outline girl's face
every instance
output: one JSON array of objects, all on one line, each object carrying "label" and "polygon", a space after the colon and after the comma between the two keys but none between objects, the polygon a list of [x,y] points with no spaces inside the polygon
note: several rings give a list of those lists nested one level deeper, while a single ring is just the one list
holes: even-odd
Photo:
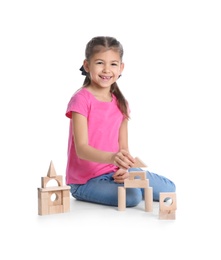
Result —
[{"label": "girl's face", "polygon": [[91,82],[92,85],[99,87],[106,88],[110,88],[113,83],[116,82],[123,70],[124,66],[124,65],[121,61],[119,53],[115,51],[111,50],[107,50],[107,51],[100,52],[93,55],[89,62],[86,59],[84,62],[84,67],[86,71],[90,74]]}]

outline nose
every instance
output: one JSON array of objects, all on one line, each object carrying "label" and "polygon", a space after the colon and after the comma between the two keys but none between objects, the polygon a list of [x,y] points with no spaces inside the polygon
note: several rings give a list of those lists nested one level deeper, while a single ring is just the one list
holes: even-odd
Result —
[{"label": "nose", "polygon": [[105,64],[103,68],[103,72],[107,73],[108,72],[110,71],[110,66],[107,64]]}]

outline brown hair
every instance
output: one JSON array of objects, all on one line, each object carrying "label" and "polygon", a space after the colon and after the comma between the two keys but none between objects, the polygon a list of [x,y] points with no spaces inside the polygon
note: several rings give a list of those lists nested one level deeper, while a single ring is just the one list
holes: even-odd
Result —
[{"label": "brown hair", "polygon": [[[105,48],[107,50],[113,50],[118,52],[120,56],[120,57],[122,61],[124,50],[123,52],[123,47],[119,41],[115,38],[114,37],[102,36],[98,36],[100,37],[95,37],[93,38],[87,43],[85,51],[85,59],[89,61],[90,59],[94,54],[99,52]],[[111,86],[110,92],[114,94],[116,97],[118,102],[118,106],[122,113],[129,119],[129,114],[128,110],[127,101],[122,93],[119,88],[116,82],[114,82]],[[86,86],[90,85],[91,81],[89,73],[85,73],[85,79],[83,83],[83,87],[88,87]]]}]

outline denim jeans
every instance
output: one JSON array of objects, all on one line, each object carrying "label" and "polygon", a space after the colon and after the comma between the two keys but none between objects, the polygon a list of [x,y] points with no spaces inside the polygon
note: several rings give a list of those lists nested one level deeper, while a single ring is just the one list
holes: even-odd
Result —
[{"label": "denim jeans", "polygon": [[[91,179],[85,184],[68,184],[71,188],[70,191],[73,197],[79,200],[84,201],[106,205],[113,206],[118,206],[118,187],[125,185],[123,184],[115,183],[112,175],[115,173],[111,172]],[[152,172],[146,171],[146,176],[149,181],[149,186],[153,188],[153,201],[159,201],[159,192],[175,192],[176,187],[174,183],[170,180],[162,176]],[[144,194],[144,188],[126,188],[126,207],[133,207],[139,204],[143,198]],[[130,168],[129,171],[143,171],[142,169],[138,168]]]}]

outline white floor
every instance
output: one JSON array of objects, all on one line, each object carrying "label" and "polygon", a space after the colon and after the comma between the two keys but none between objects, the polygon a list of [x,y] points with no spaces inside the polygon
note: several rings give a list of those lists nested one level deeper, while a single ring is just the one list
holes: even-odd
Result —
[{"label": "white floor", "polygon": [[200,203],[194,208],[194,203],[189,205],[181,198],[177,197],[177,208],[175,220],[159,220],[159,203],[153,202],[153,212],[144,212],[144,201],[134,208],[128,208],[124,211],[118,211],[117,208],[77,201],[71,197],[71,205],[70,212],[64,213],[39,216],[37,210],[37,192],[33,192],[33,198],[27,198],[27,202],[31,199],[36,202],[25,206],[25,201],[19,205],[19,201],[2,214],[1,229],[1,235],[3,239],[1,243],[1,254],[7,256],[0,259],[11,259],[16,256],[23,259],[41,259],[45,260],[68,259],[124,259],[128,258],[133,259],[140,257],[147,259],[151,257],[151,259],[199,259],[204,256],[207,259],[219,260],[221,256],[219,249],[219,240],[220,228],[218,216],[214,209],[202,208],[202,203]]}]

